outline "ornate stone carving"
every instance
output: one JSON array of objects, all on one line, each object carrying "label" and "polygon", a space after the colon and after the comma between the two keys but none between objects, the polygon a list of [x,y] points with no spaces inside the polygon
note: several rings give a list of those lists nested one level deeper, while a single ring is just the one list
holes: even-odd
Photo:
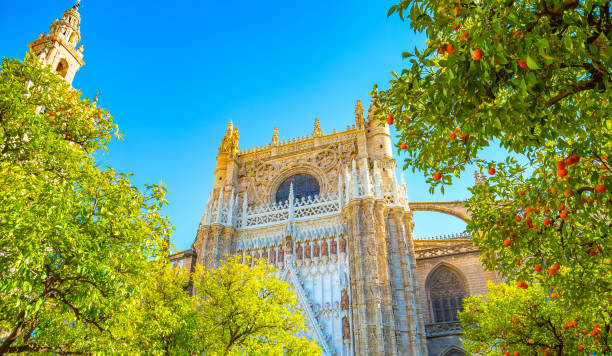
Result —
[{"label": "ornate stone carving", "polygon": [[272,142],[271,142],[273,146],[278,146],[279,144],[279,138],[278,131],[278,127],[274,127],[273,137],[272,138]]},{"label": "ornate stone carving", "polygon": [[239,151],[239,147],[238,145],[239,141],[239,137],[238,128],[233,128],[233,124],[231,120],[230,121],[224,137],[219,147],[219,154],[229,154],[230,158],[235,158]]},{"label": "ornate stone carving", "polygon": [[340,238],[340,252],[342,253],[346,253],[346,240],[344,238]]},{"label": "ornate stone carving", "polygon": [[325,240],[324,239],[321,243],[321,255],[324,256],[328,256],[328,242]]},{"label": "ornate stone carving", "polygon": [[323,136],[322,130],[321,129],[320,122],[318,118],[315,118],[314,128],[313,135],[316,137]]},{"label": "ornate stone carving", "polygon": [[479,251],[477,247],[473,246],[471,242],[464,242],[466,243],[454,244],[449,246],[445,246],[433,248],[421,249],[415,251],[415,257],[418,259],[432,258],[450,255],[456,254],[476,252]]},{"label": "ornate stone carving", "polygon": [[318,167],[322,169],[323,171],[327,172],[332,169],[336,167],[338,163],[338,156],[335,150],[329,149],[325,149],[315,154],[311,161]]},{"label": "ornate stone carving", "polygon": [[449,323],[442,323],[432,324],[426,325],[426,333],[427,337],[444,336],[455,335],[459,335],[464,331],[460,322],[451,322]]},{"label": "ornate stone carving", "polygon": [[350,329],[349,318],[346,316],[345,315],[342,319],[342,331],[343,339],[346,340],[350,340]]},{"label": "ornate stone carving", "polygon": [[358,99],[356,104],[355,113],[355,117],[356,127],[359,128],[363,128],[365,124],[365,120],[363,112],[363,107],[360,99]]},{"label": "ornate stone carving", "polygon": [[341,302],[342,310],[348,310],[349,306],[349,299],[348,294],[346,289],[343,289],[342,292]]},{"label": "ornate stone carving", "polygon": [[335,239],[331,241],[330,246],[330,251],[332,255],[335,255],[337,252],[337,243]]},{"label": "ornate stone carving", "polygon": [[313,254],[312,252],[313,258],[318,258],[320,253],[320,248],[318,242],[314,242],[313,247]]}]

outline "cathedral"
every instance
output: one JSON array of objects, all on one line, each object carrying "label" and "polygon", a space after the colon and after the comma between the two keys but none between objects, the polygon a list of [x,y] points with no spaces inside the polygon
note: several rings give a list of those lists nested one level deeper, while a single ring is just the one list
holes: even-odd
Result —
[{"label": "cathedral", "polygon": [[317,341],[325,355],[415,355],[448,356],[465,355],[459,339],[462,329],[456,314],[462,308],[462,299],[468,295],[486,293],[486,280],[497,281],[495,273],[485,271],[477,259],[479,254],[468,236],[462,235],[416,240],[412,236],[414,211],[437,211],[468,221],[470,214],[461,202],[409,202],[403,175],[398,179],[389,127],[375,114],[379,100],[374,90],[366,118],[360,100],[356,103],[354,124],[341,131],[324,134],[317,118],[312,132],[301,137],[281,141],[276,127],[269,142],[254,148],[239,150],[239,130],[230,122],[219,146],[213,184],[192,248],[170,257],[175,266],[192,269],[197,263],[212,267],[229,254],[262,258],[277,268],[282,279],[289,283],[298,296],[298,306],[306,317],[309,337]]},{"label": "cathedral", "polygon": [[[454,356],[466,355],[460,344],[461,326],[456,315],[466,295],[486,293],[486,281],[499,281],[496,273],[484,270],[478,259],[479,252],[466,234],[425,239],[413,239],[413,211],[436,211],[468,221],[471,216],[462,202],[411,202],[408,198],[403,175],[397,176],[390,128],[375,114],[379,100],[374,90],[366,117],[360,100],[356,104],[354,122],[343,130],[324,133],[317,118],[312,132],[300,137],[281,140],[275,127],[270,141],[253,148],[239,149],[239,130],[230,122],[219,146],[213,188],[204,206],[204,212],[191,248],[170,256],[174,266],[193,270],[196,264],[213,266],[230,254],[264,259],[277,268],[279,277],[288,282],[297,295],[299,308],[305,316],[308,328],[307,336],[317,342],[324,355],[409,355]],[[29,45],[41,61],[70,83],[84,62],[80,34],[79,1],[76,5],[64,12],[62,18],[52,22],[49,34],[43,33]]]}]

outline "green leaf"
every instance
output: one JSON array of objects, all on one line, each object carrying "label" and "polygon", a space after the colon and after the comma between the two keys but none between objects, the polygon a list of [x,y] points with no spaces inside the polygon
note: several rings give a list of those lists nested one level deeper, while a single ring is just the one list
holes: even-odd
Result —
[{"label": "green leaf", "polygon": [[527,65],[529,68],[535,70],[540,69],[539,65],[537,63],[531,56],[527,55],[526,59]]}]

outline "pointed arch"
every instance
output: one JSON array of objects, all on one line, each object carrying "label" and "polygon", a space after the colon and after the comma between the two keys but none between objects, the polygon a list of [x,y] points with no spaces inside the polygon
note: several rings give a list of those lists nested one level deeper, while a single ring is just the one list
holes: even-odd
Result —
[{"label": "pointed arch", "polygon": [[463,299],[469,295],[467,280],[462,272],[454,266],[445,262],[441,262],[432,269],[427,276],[425,284],[427,298],[431,313],[431,319],[434,323],[447,322],[454,322],[458,321],[457,312],[461,310],[463,305]]},{"label": "pointed arch", "polygon": [[464,351],[459,347],[454,345],[452,345],[445,349],[444,351],[440,353],[440,356],[464,356],[466,355]]}]

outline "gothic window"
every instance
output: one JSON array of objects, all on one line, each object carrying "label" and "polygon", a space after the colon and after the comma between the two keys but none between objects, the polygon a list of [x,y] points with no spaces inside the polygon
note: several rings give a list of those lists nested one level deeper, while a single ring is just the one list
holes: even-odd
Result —
[{"label": "gothic window", "polygon": [[443,356],[465,356],[465,353],[464,353],[459,350],[455,348],[453,348],[448,352],[443,354]]},{"label": "gothic window", "polygon": [[298,199],[302,198],[302,197],[306,198],[309,196],[314,196],[319,194],[320,189],[319,184],[315,178],[310,175],[306,174],[298,174],[288,178],[281,183],[276,193],[276,202],[283,202],[288,200],[290,187],[292,183],[293,185],[294,197]]},{"label": "gothic window", "polygon": [[457,311],[462,310],[462,301],[466,294],[465,286],[458,276],[449,268],[442,266],[434,271],[428,281],[428,289],[433,315],[434,323],[458,321]]}]

